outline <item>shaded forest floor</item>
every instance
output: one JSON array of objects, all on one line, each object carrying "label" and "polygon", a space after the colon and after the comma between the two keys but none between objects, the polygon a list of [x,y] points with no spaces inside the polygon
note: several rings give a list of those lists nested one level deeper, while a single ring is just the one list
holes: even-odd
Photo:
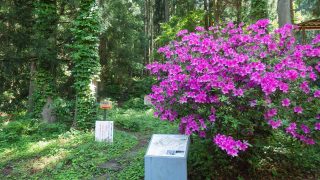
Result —
[{"label": "shaded forest floor", "polygon": [[94,142],[94,131],[89,131],[85,132],[72,129],[68,130],[63,124],[44,124],[40,123],[35,119],[30,119],[24,116],[9,117],[5,116],[1,117],[0,152],[0,179],[104,179],[108,178],[113,179],[139,179],[143,178],[144,172],[143,168],[144,164],[143,158],[149,141],[153,133],[177,133],[175,125],[156,120],[152,115],[152,109],[147,111],[115,109],[108,116],[115,121],[116,127],[114,134],[114,144]]},{"label": "shaded forest floor", "polygon": [[[22,114],[11,117],[3,115],[0,119],[0,179],[131,179],[143,179],[144,173],[144,157],[151,135],[155,133],[177,133],[177,124],[161,121],[153,117],[153,110],[145,107],[136,109],[129,109],[115,108],[108,114],[108,118],[115,121],[114,143],[110,144],[94,142],[94,131],[80,131],[68,128],[61,123],[49,124],[44,124],[35,119],[30,119]],[[318,145],[307,149],[299,149],[298,144],[280,134],[275,134],[268,146],[262,148],[264,152],[249,158],[250,168],[244,170],[236,159],[226,156],[224,152],[214,148],[211,154],[208,154],[208,144],[212,144],[211,140],[206,141],[193,137],[193,142],[190,147],[188,169],[190,179],[281,179],[285,178],[296,179],[316,179],[320,178],[318,167],[320,163],[320,149]],[[290,150],[284,147],[290,143]]]}]

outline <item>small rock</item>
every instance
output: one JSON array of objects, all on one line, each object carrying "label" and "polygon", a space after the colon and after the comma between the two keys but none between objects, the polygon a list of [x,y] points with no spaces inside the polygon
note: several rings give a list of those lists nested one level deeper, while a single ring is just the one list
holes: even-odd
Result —
[{"label": "small rock", "polygon": [[109,169],[114,171],[118,171],[122,169],[121,165],[116,161],[114,160],[112,160],[110,161],[100,165],[100,168],[104,168]]}]

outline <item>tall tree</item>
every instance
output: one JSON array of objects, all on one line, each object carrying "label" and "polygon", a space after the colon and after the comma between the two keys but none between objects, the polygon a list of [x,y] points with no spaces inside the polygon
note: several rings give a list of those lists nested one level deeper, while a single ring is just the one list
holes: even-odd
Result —
[{"label": "tall tree", "polygon": [[149,7],[150,5],[149,12],[149,24],[148,41],[148,45],[149,49],[148,52],[149,56],[148,63],[151,63],[151,61],[153,58],[154,41],[155,37],[154,19],[154,15],[155,9],[154,11],[155,4],[155,0],[149,0]]},{"label": "tall tree", "polygon": [[149,53],[148,48],[149,50],[148,44],[149,46],[148,42],[149,30],[149,14],[150,16],[149,10],[150,12],[149,0],[145,0],[144,3],[144,38],[145,36],[144,41],[144,65],[147,65],[149,61]]},{"label": "tall tree", "polygon": [[278,0],[277,6],[278,20],[279,27],[281,27],[286,24],[288,23],[290,24],[292,23],[291,14],[291,3],[290,5],[291,1],[289,0]]},{"label": "tall tree", "polygon": [[[38,1],[34,1],[35,10],[34,14],[36,18],[35,20],[34,33],[35,31],[34,42],[34,50],[37,62],[31,62],[31,81],[35,83],[34,88],[34,93],[30,92],[32,94],[32,98],[34,102],[34,106],[33,111],[35,116],[38,117],[42,116],[43,120],[47,122],[51,122],[55,120],[54,115],[52,108],[52,101],[56,92],[55,87],[55,82],[57,62],[57,29],[58,19],[57,8],[57,4],[56,0],[40,0]],[[29,87],[32,88],[32,83]]]},{"label": "tall tree", "polygon": [[164,0],[164,18],[165,22],[168,22],[169,20],[170,15],[169,12],[169,0]]},{"label": "tall tree", "polygon": [[98,57],[99,36],[100,28],[99,18],[97,5],[96,5],[94,0],[81,0],[79,6],[79,10],[77,15],[73,23],[72,33],[74,38],[74,40],[70,46],[72,50],[71,56],[74,66],[72,70],[72,73],[75,79],[74,87],[76,90],[76,95],[75,124],[78,128],[83,129],[88,128],[93,125],[93,124],[96,119],[97,108],[96,105],[95,87],[96,83],[95,82],[98,78],[100,71],[100,65]]},{"label": "tall tree", "polygon": [[208,1],[207,0],[203,0],[204,9],[203,9],[205,14],[204,17],[204,25],[207,30],[209,26],[209,20],[211,15],[209,11],[208,10]]}]

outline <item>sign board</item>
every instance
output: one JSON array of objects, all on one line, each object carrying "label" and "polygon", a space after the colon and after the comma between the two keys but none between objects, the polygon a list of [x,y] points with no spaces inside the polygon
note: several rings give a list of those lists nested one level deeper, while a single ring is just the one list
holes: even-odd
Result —
[{"label": "sign board", "polygon": [[112,109],[112,105],[111,101],[104,101],[100,103],[100,108],[103,109],[107,110]]},{"label": "sign board", "polygon": [[144,98],[144,105],[152,105],[151,100],[151,98],[147,95],[145,95]]},{"label": "sign board", "polygon": [[113,142],[113,132],[114,126],[113,121],[96,121],[95,126],[95,141],[104,142]]},{"label": "sign board", "polygon": [[189,143],[189,136],[185,135],[165,134],[153,134],[152,138],[145,156],[145,180],[187,180],[187,159]]}]

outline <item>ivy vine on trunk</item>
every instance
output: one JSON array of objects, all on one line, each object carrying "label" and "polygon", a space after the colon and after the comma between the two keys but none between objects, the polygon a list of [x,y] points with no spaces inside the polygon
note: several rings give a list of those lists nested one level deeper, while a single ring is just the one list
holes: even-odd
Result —
[{"label": "ivy vine on trunk", "polygon": [[80,8],[78,12],[77,16],[73,23],[73,27],[71,31],[73,34],[74,40],[70,46],[71,50],[72,48],[71,56],[73,63],[73,67],[72,72],[75,79],[74,87],[76,91],[76,98],[75,121],[75,125],[80,129],[85,129],[91,127],[96,119],[97,109],[96,102],[96,98],[94,90],[94,83],[98,78],[100,70],[99,58],[98,57],[98,51],[100,26],[99,19],[98,8],[94,0],[84,0],[80,2]]},{"label": "ivy vine on trunk", "polygon": [[48,100],[49,99],[53,99],[55,95],[55,78],[57,63],[57,29],[58,19],[57,8],[57,4],[56,0],[50,0],[46,1],[40,0],[33,3],[35,9],[34,13],[35,17],[35,23],[34,27],[35,31],[34,40],[34,51],[37,60],[36,65],[33,70],[35,76],[31,77],[35,84],[35,88],[32,94],[33,114],[36,117],[41,117],[41,113],[44,121],[49,122],[54,115],[52,111],[44,117],[43,112],[44,107]]}]

